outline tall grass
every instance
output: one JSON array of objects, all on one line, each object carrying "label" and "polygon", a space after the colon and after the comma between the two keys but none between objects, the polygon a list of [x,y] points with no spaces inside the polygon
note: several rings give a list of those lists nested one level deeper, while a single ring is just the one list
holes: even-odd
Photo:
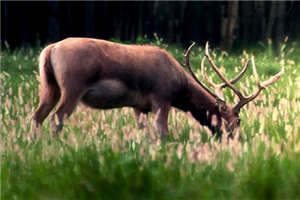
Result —
[{"label": "tall grass", "polygon": [[[0,96],[1,103],[0,116],[1,186],[1,199],[204,199],[300,199],[300,175],[300,77],[299,58],[300,44],[295,42],[289,44],[283,43],[279,54],[274,54],[271,44],[252,49],[248,49],[232,55],[218,50],[211,52],[217,64],[226,74],[230,78],[235,76],[241,68],[241,62],[254,54],[260,78],[264,80],[279,71],[281,66],[285,66],[285,75],[280,80],[263,92],[260,96],[241,111],[242,123],[240,133],[242,139],[216,141],[207,129],[201,126],[189,115],[174,109],[170,112],[169,123],[170,133],[167,141],[161,141],[153,126],[152,118],[145,116],[142,121],[146,127],[141,130],[136,127],[132,110],[128,108],[110,110],[106,111],[89,109],[80,105],[66,123],[60,138],[56,138],[51,134],[48,119],[43,126],[43,137],[38,140],[32,140],[31,125],[31,117],[38,103],[38,86],[37,59],[39,48],[8,50],[1,51]],[[237,86],[248,95],[257,87],[250,69]],[[163,40],[158,38],[154,44],[165,48],[183,63],[184,50],[173,45],[163,44]],[[191,53],[191,64],[201,80],[199,65],[204,52],[202,46]],[[230,91],[226,89],[225,94],[227,100],[233,103],[237,100]],[[216,82],[220,81],[210,69],[207,63],[208,74]]]}]

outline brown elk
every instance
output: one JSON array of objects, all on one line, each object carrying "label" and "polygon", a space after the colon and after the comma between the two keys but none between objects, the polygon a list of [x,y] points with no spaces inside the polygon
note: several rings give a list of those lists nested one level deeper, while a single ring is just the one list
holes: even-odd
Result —
[{"label": "brown elk", "polygon": [[[258,90],[252,95],[246,98],[232,85],[241,78],[248,66],[248,61],[240,74],[230,82],[221,74],[211,58],[206,45],[206,56],[215,71],[225,83],[221,85],[216,85],[207,79],[204,69],[204,57],[202,61],[202,71],[205,78],[216,90],[219,96],[223,87],[229,87],[237,94],[240,100],[236,106],[231,106],[211,91],[200,82],[192,71],[189,64],[189,55],[194,44],[189,47],[186,54],[186,65],[190,71],[191,75],[185,71],[181,65],[168,53],[164,50],[150,45],[125,45],[102,40],[86,38],[69,38],[47,46],[41,53],[39,62],[40,76],[40,103],[33,117],[34,123],[34,132],[39,133],[44,120],[52,109],[58,103],[56,110],[51,118],[51,126],[55,133],[61,131],[64,119],[70,116],[76,105],[80,102],[90,107],[100,109],[107,109],[125,107],[133,107],[136,119],[143,113],[154,112],[158,131],[164,136],[168,133],[168,114],[171,107],[177,108],[185,112],[189,111],[200,124],[207,126],[214,132],[220,129],[223,118],[228,131],[232,131],[240,125],[239,111],[241,107],[254,99],[263,89],[277,80],[283,75],[283,70],[269,80],[258,84]],[[212,123],[212,118],[217,119],[217,123]]]}]

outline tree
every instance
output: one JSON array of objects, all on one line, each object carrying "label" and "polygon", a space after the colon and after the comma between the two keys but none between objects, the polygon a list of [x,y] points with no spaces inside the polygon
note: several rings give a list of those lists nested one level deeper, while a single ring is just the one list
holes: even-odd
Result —
[{"label": "tree", "polygon": [[271,39],[272,37],[272,32],[275,21],[276,15],[277,3],[275,2],[271,2],[271,6],[269,14],[267,26],[266,30],[265,39]]},{"label": "tree", "polygon": [[[238,1],[229,1],[226,8],[223,4],[223,6],[221,6],[221,12],[224,13],[221,20],[222,20],[221,25],[221,48],[225,50],[229,50],[232,48],[233,42],[235,38],[234,34],[234,30],[236,25],[236,23],[238,16]],[[227,10],[227,14],[226,12]]]},{"label": "tree", "polygon": [[275,39],[276,43],[282,42],[284,40],[285,34],[285,20],[286,2],[280,1],[281,2],[276,2],[277,4],[277,9],[276,22]]},{"label": "tree", "polygon": [[58,16],[60,12],[60,7],[59,2],[54,1],[52,2],[48,2],[49,9],[48,22],[48,40],[51,41],[56,41],[60,39],[60,23],[59,16]]},{"label": "tree", "polygon": [[266,25],[265,12],[264,10],[265,2],[261,1],[254,1],[254,3],[255,15],[253,20],[254,22],[252,28],[256,31],[256,35],[254,32],[253,35],[255,35],[254,41],[260,40],[264,40],[265,29]]},{"label": "tree", "polygon": [[88,1],[86,2],[85,3],[85,35],[88,37],[93,37],[95,33],[94,21],[95,17],[94,7],[94,2],[92,1]]}]

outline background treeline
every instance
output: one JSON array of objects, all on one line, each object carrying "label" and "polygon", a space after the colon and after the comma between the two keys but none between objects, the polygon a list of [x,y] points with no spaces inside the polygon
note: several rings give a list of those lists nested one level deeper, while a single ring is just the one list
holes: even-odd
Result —
[{"label": "background treeline", "polygon": [[155,32],[166,41],[171,43],[186,44],[192,40],[202,44],[208,40],[214,45],[219,46],[224,49],[231,49],[233,45],[248,45],[258,41],[265,41],[269,38],[273,40],[275,44],[283,40],[286,35],[292,38],[297,38],[300,28],[300,2],[288,1],[270,2],[272,1],[236,1],[230,2],[226,1],[204,2],[183,1],[173,2],[158,1],[132,2],[99,1],[79,2],[15,2],[1,1],[1,40],[2,46],[5,40],[12,47],[30,44],[35,44],[38,40],[43,44],[49,42],[57,41],[64,38],[72,36],[82,36],[109,39],[113,38],[122,40],[135,42],[136,38],[147,36],[150,40]]}]

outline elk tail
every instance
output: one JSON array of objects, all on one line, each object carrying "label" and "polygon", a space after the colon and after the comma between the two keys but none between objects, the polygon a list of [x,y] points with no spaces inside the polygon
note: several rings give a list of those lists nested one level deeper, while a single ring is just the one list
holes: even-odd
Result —
[{"label": "elk tail", "polygon": [[54,45],[55,44],[52,44],[43,49],[43,50],[40,55],[39,60],[39,68],[40,80],[40,84],[45,86],[48,85],[57,85],[57,81],[56,80],[51,62],[51,57],[50,59],[51,54],[51,51]]}]

